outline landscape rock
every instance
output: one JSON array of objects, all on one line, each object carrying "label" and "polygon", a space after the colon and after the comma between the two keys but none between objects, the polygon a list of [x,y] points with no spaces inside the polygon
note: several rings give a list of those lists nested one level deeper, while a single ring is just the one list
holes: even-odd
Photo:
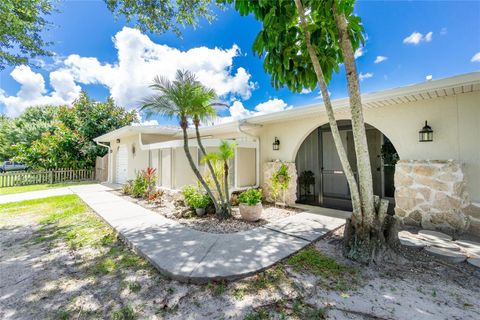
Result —
[{"label": "landscape rock", "polygon": [[441,232],[429,230],[422,230],[418,232],[418,236],[426,240],[435,241],[441,240],[446,241],[451,241],[452,239],[452,237],[448,235]]},{"label": "landscape rock", "polygon": [[416,235],[411,233],[407,231],[399,231],[398,236],[399,240],[402,245],[413,248],[424,248],[426,245],[426,243]]},{"label": "landscape rock", "polygon": [[480,269],[480,258],[469,258],[467,261],[469,264],[475,267]]},{"label": "landscape rock", "polygon": [[455,251],[447,249],[435,247],[427,247],[426,246],[425,251],[431,255],[436,257],[444,261],[455,264],[460,263],[466,260],[466,255],[459,251]]},{"label": "landscape rock", "polygon": [[466,251],[468,256],[472,258],[480,258],[480,243],[478,242],[471,241],[467,240],[458,240],[454,242],[454,243],[459,246],[465,251]]}]

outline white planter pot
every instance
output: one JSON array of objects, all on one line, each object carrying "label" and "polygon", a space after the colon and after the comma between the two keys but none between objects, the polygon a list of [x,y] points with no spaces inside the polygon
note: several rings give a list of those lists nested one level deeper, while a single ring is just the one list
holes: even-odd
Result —
[{"label": "white planter pot", "polygon": [[196,209],[195,210],[195,211],[198,216],[202,216],[205,215],[206,211],[206,209],[204,208],[198,208]]},{"label": "white planter pot", "polygon": [[257,221],[260,219],[263,209],[261,202],[253,206],[241,203],[239,205],[240,216],[241,214],[242,219],[249,221]]}]

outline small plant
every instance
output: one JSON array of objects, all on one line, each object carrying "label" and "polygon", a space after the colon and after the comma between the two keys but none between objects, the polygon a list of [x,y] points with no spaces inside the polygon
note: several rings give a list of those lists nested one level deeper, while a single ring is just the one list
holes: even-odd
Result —
[{"label": "small plant", "polygon": [[130,305],[126,305],[120,309],[113,312],[112,311],[111,318],[114,320],[132,320],[136,318],[135,315],[134,309]]},{"label": "small plant", "polygon": [[257,204],[261,202],[262,196],[262,191],[259,189],[253,189],[253,188],[245,191],[240,194],[238,198],[239,202],[239,203],[246,204],[252,206]]},{"label": "small plant", "polygon": [[132,182],[130,179],[126,184],[122,185],[121,191],[123,194],[130,195],[132,192],[132,186],[133,188]]},{"label": "small plant", "polygon": [[136,177],[135,178],[132,182],[131,195],[136,198],[140,198],[144,197],[145,194],[148,186],[147,187],[147,183],[143,169],[142,171],[136,173]]},{"label": "small plant", "polygon": [[141,290],[141,284],[139,282],[133,281],[129,281],[127,284],[129,291],[133,292],[137,292]]},{"label": "small plant", "polygon": [[136,177],[132,182],[130,194],[136,198],[146,198],[153,189],[155,185],[156,178],[155,177],[156,169],[149,167],[145,170],[142,170],[136,173]]},{"label": "small plant", "polygon": [[147,190],[146,195],[146,197],[145,197],[148,202],[153,203],[160,205],[162,202],[163,191],[162,190],[154,189],[150,189],[152,190]]}]

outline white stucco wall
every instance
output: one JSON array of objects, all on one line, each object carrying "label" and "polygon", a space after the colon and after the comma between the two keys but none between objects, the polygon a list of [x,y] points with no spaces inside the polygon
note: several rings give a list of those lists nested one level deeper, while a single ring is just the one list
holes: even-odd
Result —
[{"label": "white stucco wall", "polygon": [[[401,159],[406,160],[443,160],[454,159],[463,164],[463,168],[467,178],[467,187],[471,197],[475,202],[480,202],[480,92],[473,92],[464,94],[422,101],[369,109],[364,109],[365,121],[379,130],[389,138],[395,147]],[[301,144],[311,131],[328,122],[325,114],[312,117],[264,125],[260,130],[261,150],[261,163],[274,160],[279,160],[291,162],[295,161],[296,154]],[[418,132],[423,126],[426,119],[434,131],[434,142],[418,142]],[[276,151],[271,150],[274,137],[278,137],[281,143],[280,150]],[[337,120],[349,119],[349,112],[337,113]]]}]

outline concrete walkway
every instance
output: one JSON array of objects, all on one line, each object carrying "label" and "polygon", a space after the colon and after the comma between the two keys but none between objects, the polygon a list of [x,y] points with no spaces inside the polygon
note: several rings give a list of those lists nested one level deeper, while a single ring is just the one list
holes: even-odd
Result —
[{"label": "concrete walkway", "polygon": [[[328,232],[339,227],[346,222],[342,219],[305,212],[247,231],[229,234],[214,234],[197,231],[171,220],[111,193],[108,187],[99,184],[67,187],[70,191],[76,194],[110,225],[114,228],[125,241],[137,252],[146,258],[161,272],[177,280],[197,283],[223,279],[232,280],[245,277],[267,268],[296,252]],[[29,196],[26,192],[21,200],[25,200]]]},{"label": "concrete walkway", "polygon": [[68,187],[64,187],[60,188],[54,188],[46,190],[33,191],[21,193],[9,194],[0,196],[0,204],[2,204],[11,202],[15,202],[27,200],[31,200],[49,197],[54,196],[58,196],[70,194],[73,194],[72,190]]}]

